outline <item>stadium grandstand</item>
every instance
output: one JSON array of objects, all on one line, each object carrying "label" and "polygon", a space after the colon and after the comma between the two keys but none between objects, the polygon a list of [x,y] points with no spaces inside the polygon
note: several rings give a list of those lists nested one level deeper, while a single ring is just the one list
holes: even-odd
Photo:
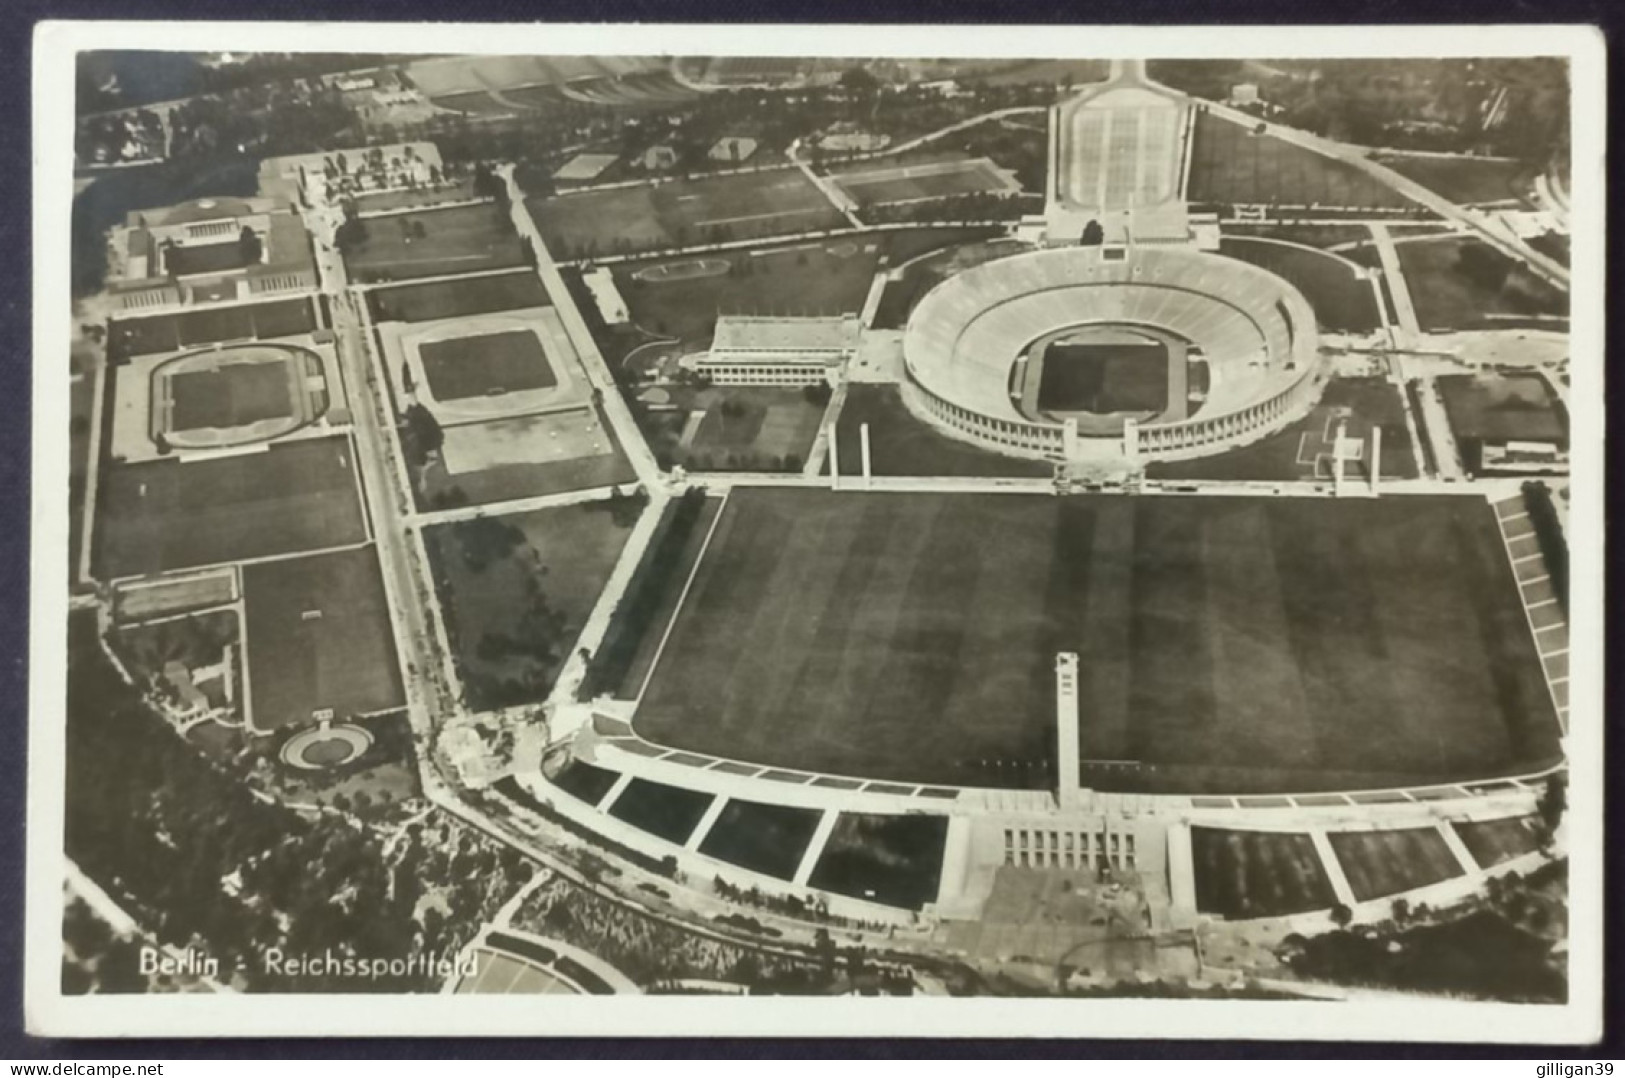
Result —
[{"label": "stadium grandstand", "polygon": [[[1267,271],[1182,247],[1059,247],[988,263],[950,278],[927,295],[910,318],[905,335],[906,401],[957,435],[1001,452],[1056,460],[1170,458],[1198,455],[1254,439],[1292,422],[1313,405],[1323,384],[1313,310],[1299,292]],[[1164,341],[1207,367],[1208,388],[1193,408],[1172,408],[1098,425],[1034,413],[1028,386],[1035,344],[1085,330],[1140,331],[1148,341]]]}]

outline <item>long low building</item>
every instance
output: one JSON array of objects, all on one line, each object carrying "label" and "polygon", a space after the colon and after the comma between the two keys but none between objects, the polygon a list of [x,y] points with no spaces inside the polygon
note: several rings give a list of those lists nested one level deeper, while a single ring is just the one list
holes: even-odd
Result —
[{"label": "long low building", "polygon": [[686,367],[717,385],[805,386],[829,381],[833,372],[853,354],[858,342],[861,326],[856,316],[806,317],[721,316],[717,321],[710,351],[684,360]]}]

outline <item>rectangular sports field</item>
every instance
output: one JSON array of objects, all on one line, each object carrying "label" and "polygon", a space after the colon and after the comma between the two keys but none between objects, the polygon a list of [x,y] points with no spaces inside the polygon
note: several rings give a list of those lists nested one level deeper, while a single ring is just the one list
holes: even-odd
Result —
[{"label": "rectangular sports field", "polygon": [[287,366],[281,362],[236,363],[209,370],[193,370],[172,376],[168,381],[172,403],[172,429],[182,431],[204,428],[223,428],[251,424],[267,419],[287,417],[293,413],[292,387]]},{"label": "rectangular sports field", "polygon": [[[399,280],[515,267],[524,264],[524,248],[507,211],[491,202],[366,220],[364,238],[344,254],[351,273],[361,282]],[[414,229],[421,224],[424,234],[418,237]]]},{"label": "rectangular sports field", "polygon": [[513,309],[550,306],[549,298],[535,273],[527,269],[520,272],[443,280],[368,290],[367,300],[372,317],[377,322],[392,321],[419,322],[469,316]]},{"label": "rectangular sports field", "polygon": [[164,460],[108,466],[103,473],[97,508],[97,575],[106,579],[353,544],[367,538],[348,437],[288,441],[266,451],[187,462]]},{"label": "rectangular sports field", "polygon": [[251,706],[254,726],[263,731],[311,721],[315,713],[330,708],[338,719],[405,706],[382,579],[374,547],[369,546],[245,566],[243,576]]},{"label": "rectangular sports field", "polygon": [[1052,344],[1044,357],[1038,392],[1038,406],[1046,410],[1104,413],[1147,411],[1159,412],[1167,407],[1169,394],[1168,349],[1164,344]]},{"label": "rectangular sports field", "polygon": [[429,342],[419,346],[419,353],[431,393],[438,400],[452,400],[498,393],[551,388],[557,385],[557,378],[536,333],[530,330],[508,330],[494,333]]},{"label": "rectangular sports field", "polygon": [[109,326],[109,352],[116,355],[137,356],[176,351],[202,344],[248,339],[268,339],[306,334],[317,328],[319,323],[311,299],[302,298],[206,308],[156,316],[112,320]]},{"label": "rectangular sports field", "polygon": [[902,164],[896,163],[845,170],[832,175],[833,180],[862,207],[926,200],[967,194],[994,193],[1015,190],[986,158]]},{"label": "rectangular sports field", "polygon": [[1084,775],[1097,788],[1196,792],[1328,789],[1431,782],[1523,767],[1556,756],[1558,731],[1490,507],[1469,497],[1389,497],[1380,501],[1264,498],[893,494],[736,490],[730,497],[637,712],[638,730],[657,743],[775,765],[929,783],[1041,786],[1050,781],[1054,749],[1054,656],[1062,650],[1080,652]]},{"label": "rectangular sports field", "polygon": [[780,169],[528,199],[527,205],[555,257],[570,259],[628,251],[654,250],[715,240],[736,240],[845,226],[847,221],[812,181],[795,168]]}]

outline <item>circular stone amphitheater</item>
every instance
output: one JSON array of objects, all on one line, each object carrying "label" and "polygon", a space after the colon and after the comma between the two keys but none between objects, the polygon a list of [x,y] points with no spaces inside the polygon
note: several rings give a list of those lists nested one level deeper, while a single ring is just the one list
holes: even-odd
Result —
[{"label": "circular stone amphitheater", "polygon": [[988,262],[947,279],[926,295],[910,317],[904,340],[905,396],[911,407],[958,436],[999,452],[1053,460],[1174,459],[1210,454],[1262,437],[1299,419],[1315,404],[1324,382],[1313,309],[1291,284],[1258,267],[1184,247],[1058,247]]}]

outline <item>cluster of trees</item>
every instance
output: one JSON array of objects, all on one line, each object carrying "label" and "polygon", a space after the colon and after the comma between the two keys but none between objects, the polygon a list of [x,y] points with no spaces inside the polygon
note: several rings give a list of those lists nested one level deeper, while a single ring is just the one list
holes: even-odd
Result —
[{"label": "cluster of trees", "polygon": [[[334,954],[381,958],[440,957],[460,946],[476,923],[506,897],[514,879],[507,875],[473,876],[471,863],[451,871],[474,853],[465,832],[450,853],[420,830],[389,852],[380,836],[339,816],[305,816],[276,802],[259,801],[239,778],[211,764],[143,706],[135,690],[123,683],[99,649],[93,617],[77,615],[70,626],[73,668],[66,719],[66,852],[165,945],[200,947],[253,988],[316,991],[422,991],[437,988],[433,978],[412,974],[363,982],[316,974],[294,983],[262,966],[261,956],[273,947],[290,954]],[[452,918],[438,927],[415,913],[427,887],[444,883]]]},{"label": "cluster of trees", "polygon": [[414,402],[405,409],[401,430],[402,452],[407,462],[415,469],[420,469],[426,465],[430,456],[439,452],[444,442],[444,431],[428,408],[420,403]]}]

